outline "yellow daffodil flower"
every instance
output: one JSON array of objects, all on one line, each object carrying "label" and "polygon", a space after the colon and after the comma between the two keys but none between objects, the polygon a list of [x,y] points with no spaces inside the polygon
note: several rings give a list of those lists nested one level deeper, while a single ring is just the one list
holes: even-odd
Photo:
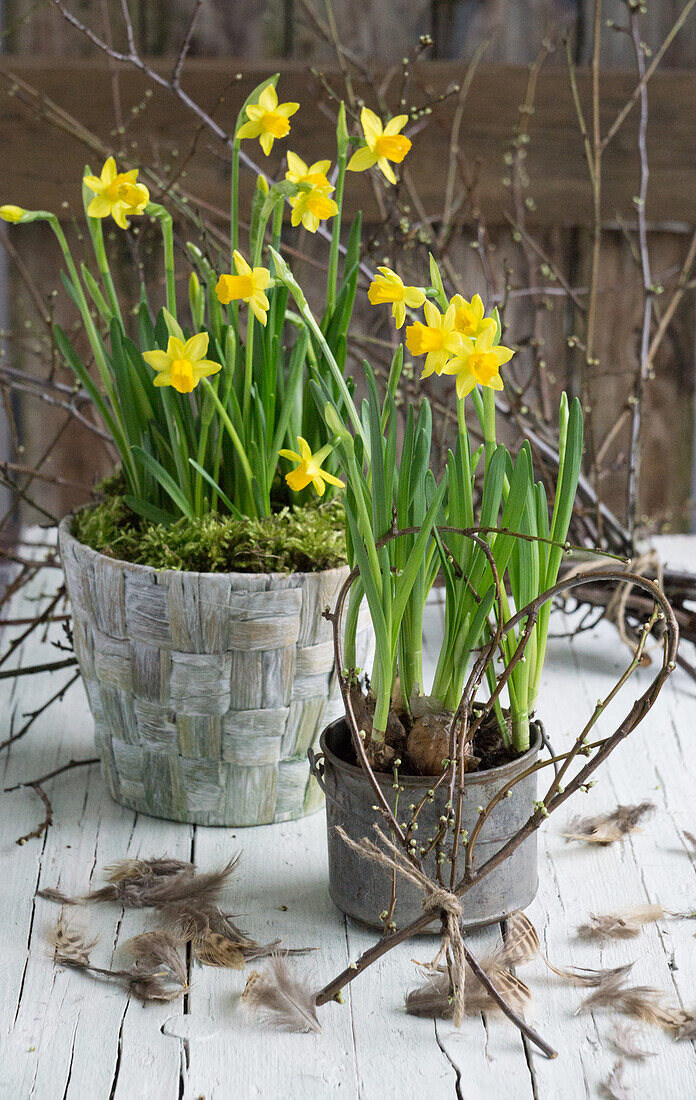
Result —
[{"label": "yellow daffodil flower", "polygon": [[327,195],[324,189],[315,187],[308,191],[299,191],[297,195],[290,198],[289,202],[292,208],[291,223],[295,227],[301,223],[311,233],[316,232],[320,222],[338,214],[338,204]]},{"label": "yellow daffodil flower", "polygon": [[137,183],[138,170],[134,169],[124,173],[118,173],[114,158],[109,156],[102,169],[101,176],[88,175],[84,177],[84,184],[95,193],[86,213],[91,217],[100,218],[112,216],[119,227],[126,230],[129,226],[127,216],[142,215],[149,200],[149,191],[144,185]]},{"label": "yellow daffodil flower", "polygon": [[327,174],[331,166],[331,160],[324,160],[316,162],[309,167],[299,156],[292,151],[288,151],[287,156],[288,169],[285,175],[287,180],[297,185],[306,184],[313,188],[319,188],[329,194],[335,190],[328,179]]},{"label": "yellow daffodil flower", "polygon": [[241,126],[236,135],[237,138],[258,138],[263,151],[266,155],[270,154],[275,139],[285,137],[290,131],[289,117],[297,111],[300,105],[294,102],[279,104],[275,88],[269,84],[261,93],[256,104],[249,104],[245,109],[248,121]]},{"label": "yellow daffodil flower", "polygon": [[200,333],[185,341],[170,335],[166,352],[161,350],[156,350],[142,353],[145,362],[157,372],[153,382],[156,387],[171,386],[181,393],[191,393],[202,379],[221,371],[220,363],[203,358],[208,350],[209,338],[208,333]]},{"label": "yellow daffodil flower", "polygon": [[405,286],[399,275],[387,267],[378,267],[378,273],[368,288],[368,298],[371,304],[392,304],[392,313],[397,329],[404,324],[406,313],[406,307],[413,308],[420,308],[425,302],[425,291],[421,288],[410,286]]},{"label": "yellow daffodil flower", "polygon": [[474,340],[466,336],[462,337],[462,350],[444,366],[442,373],[456,376],[456,387],[458,399],[463,399],[478,385],[489,387],[495,390],[503,390],[503,383],[499,373],[500,366],[508,362],[514,354],[513,350],[501,345],[494,345],[495,329],[488,327]]},{"label": "yellow daffodil flower", "polygon": [[421,377],[425,378],[434,373],[441,374],[448,360],[461,351],[464,337],[454,329],[455,315],[455,307],[450,305],[444,316],[433,302],[425,301],[424,310],[427,324],[417,322],[406,328],[406,346],[413,355],[426,355],[425,365]]},{"label": "yellow daffodil flower", "polygon": [[396,116],[383,125],[379,117],[368,108],[364,107],[361,113],[361,122],[366,144],[354,153],[347,166],[350,171],[365,171],[376,164],[390,183],[395,184],[396,178],[389,162],[401,163],[411,147],[411,141],[400,133],[408,121],[408,115],[404,114]]},{"label": "yellow daffodil flower", "polygon": [[331,452],[332,448],[331,444],[326,445],[313,455],[310,447],[306,440],[297,436],[300,453],[285,449],[278,450],[279,455],[299,464],[295,469],[286,474],[285,479],[288,485],[293,491],[298,492],[305,488],[311,481],[319,497],[324,495],[326,483],[342,488],[346,487],[343,482],[333,475],[321,469],[321,465]]},{"label": "yellow daffodil flower", "polygon": [[269,270],[262,267],[252,268],[239,252],[235,250],[234,258],[237,275],[221,274],[216,287],[216,294],[222,304],[227,304],[233,300],[241,300],[248,304],[257,319],[262,325],[266,325],[269,302],[265,292],[271,278]]},{"label": "yellow daffodil flower", "polygon": [[9,223],[18,223],[27,211],[17,205],[7,204],[0,207],[0,218]]},{"label": "yellow daffodil flower", "polygon": [[451,300],[450,304],[455,306],[455,327],[458,332],[474,340],[486,329],[491,327],[495,333],[496,325],[495,320],[491,317],[484,317],[484,308],[482,300],[479,294],[475,294],[469,302],[457,293]]}]

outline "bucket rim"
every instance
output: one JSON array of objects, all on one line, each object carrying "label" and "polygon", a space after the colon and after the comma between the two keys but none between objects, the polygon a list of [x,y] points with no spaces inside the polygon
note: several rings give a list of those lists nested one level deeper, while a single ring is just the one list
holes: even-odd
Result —
[{"label": "bucket rim", "polygon": [[[534,734],[533,741],[528,750],[516,759],[486,770],[467,772],[464,778],[464,785],[476,785],[510,777],[523,770],[527,763],[533,763],[542,746],[541,732],[539,724],[533,720],[530,724]],[[320,748],[325,758],[336,769],[354,777],[369,781],[362,768],[347,762],[333,752],[327,742],[327,735],[347,725],[346,717],[342,716],[325,727],[320,736]],[[411,776],[399,774],[399,784],[407,789],[428,788],[438,776]],[[394,781],[391,773],[375,772],[375,777],[380,786],[391,789]]]}]

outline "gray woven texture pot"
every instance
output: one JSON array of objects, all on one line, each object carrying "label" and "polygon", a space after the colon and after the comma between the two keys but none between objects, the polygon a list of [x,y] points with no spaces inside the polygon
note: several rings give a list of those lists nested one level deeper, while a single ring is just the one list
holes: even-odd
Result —
[{"label": "gray woven texture pot", "polygon": [[[330,724],[320,737],[322,755],[314,766],[325,790],[329,861],[329,892],[339,910],[369,926],[382,929],[379,914],[390,906],[392,878],[387,871],[350,849],[335,831],[339,824],[354,841],[374,836],[373,823],[382,823],[382,817],[373,810],[375,795],[361,769],[342,759],[350,739],[345,717]],[[536,832],[505,861],[463,896],[462,928],[470,929],[491,924],[532,903],[538,886]],[[475,848],[476,866],[481,866],[530,818],[536,796],[536,772],[514,785],[511,796],[501,800],[485,822]],[[485,771],[466,774],[462,826],[471,834],[479,816],[478,807],[485,806],[508,781],[535,762],[542,743],[537,728],[533,726],[534,742],[530,750],[516,761]],[[393,920],[401,928],[421,915],[423,895],[417,888],[401,879],[397,881],[397,898]],[[433,785],[433,778],[400,776],[400,821],[408,817],[408,806],[419,801]],[[433,803],[426,803],[419,816],[419,837],[433,836],[448,799],[446,790],[436,789]],[[381,774],[376,776],[391,806],[394,799],[393,776]],[[433,851],[426,861],[426,869],[434,876],[437,858]],[[426,930],[439,933],[439,920]]]},{"label": "gray woven texture pot", "polygon": [[[105,557],[73,538],[69,516],[59,525],[59,545],[73,617],[75,647],[95,724],[95,739],[109,793],[123,806],[158,817],[205,825],[247,826],[296,819],[320,809],[322,795],[310,772],[306,754],[325,725],[343,711],[335,672],[330,624],[321,613],[333,604],[348,567],[314,573],[264,574],[162,571]],[[367,664],[373,638],[366,613],[360,623],[358,655],[361,665]]]}]

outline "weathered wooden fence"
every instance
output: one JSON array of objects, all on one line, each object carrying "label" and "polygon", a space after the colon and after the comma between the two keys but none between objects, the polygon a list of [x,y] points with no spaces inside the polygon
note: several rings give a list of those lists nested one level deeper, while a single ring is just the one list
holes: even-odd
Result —
[{"label": "weathered wooden fence", "polygon": [[[307,68],[336,65],[330,39],[335,34],[351,60],[379,61],[386,78],[424,33],[433,37],[432,58],[417,75],[422,88],[436,92],[464,75],[465,64],[486,40],[490,43],[469,95],[463,141],[467,154],[480,160],[478,193],[498,258],[520,253],[503,215],[507,202],[504,160],[524,94],[526,69],[553,28],[563,27],[579,66],[590,57],[592,0],[334,0],[332,9],[321,0],[208,0],[201,11],[183,81],[188,91],[229,127],[245,94],[271,66],[281,70],[285,98],[305,99],[312,82]],[[126,127],[125,143],[164,166],[195,137],[196,122],[164,92],[145,98],[145,79],[129,70],[118,73],[49,5],[37,9],[32,0],[10,0],[6,16],[4,67],[81,121],[108,146],[119,123]],[[540,75],[527,162],[534,205],[528,217],[558,269],[577,287],[589,279],[591,195],[565,64],[565,51],[558,48]],[[684,258],[686,233],[696,224],[696,37],[691,24],[676,38],[650,88],[650,243],[656,280],[672,277]],[[596,391],[598,439],[603,439],[624,407],[633,370],[642,303],[640,284],[627,228],[634,224],[638,171],[635,138],[637,120],[633,117],[606,153],[603,196],[602,299],[597,345],[602,370]],[[692,293],[684,297],[660,353],[648,394],[641,505],[644,512],[681,528],[691,526],[695,322]],[[78,174],[87,155],[83,143],[46,123],[8,77],[0,82],[0,196],[4,200],[51,207],[69,219],[79,207]],[[187,27],[191,0],[140,0],[129,4],[141,53],[157,57],[166,71]],[[635,87],[631,46],[624,34],[605,32],[602,55],[602,104],[609,120]],[[442,126],[429,128],[427,154],[413,155],[408,166],[427,215],[438,210],[448,141],[447,113]],[[13,353],[16,363],[30,372],[41,341],[23,285],[14,274],[11,283]],[[191,164],[186,184],[213,216],[227,207],[227,170],[215,151]],[[29,235],[10,235],[27,271],[41,290],[58,285],[58,260],[46,234],[34,227]],[[87,484],[108,465],[87,434],[77,437],[72,431],[50,473]],[[556,307],[544,322],[545,357],[556,386],[572,383],[575,361],[567,346],[570,322],[566,310]],[[19,409],[27,464],[32,464],[60,423],[60,414],[29,399]],[[649,3],[642,30],[647,47],[657,48],[683,6],[683,0]],[[71,8],[101,35],[108,34],[108,11],[115,47],[122,47],[118,2],[76,3]],[[310,156],[328,148],[331,122],[297,114],[293,127],[297,147]],[[471,227],[461,224],[453,255],[467,284],[480,286],[480,267],[469,245]],[[85,496],[84,488],[65,484],[33,494],[58,514]],[[364,207],[368,221],[380,218],[365,177],[352,177],[348,203]],[[607,501],[620,509],[624,490],[619,475],[613,487],[611,465],[604,490]],[[511,316],[518,338],[530,321],[529,308],[521,299]],[[618,0],[605,3],[605,17],[619,19],[625,6]],[[579,70],[581,99],[588,101],[588,74]],[[611,450],[618,470],[622,456],[620,437]],[[136,284],[130,256],[122,278]],[[66,313],[62,293],[49,308]]]}]

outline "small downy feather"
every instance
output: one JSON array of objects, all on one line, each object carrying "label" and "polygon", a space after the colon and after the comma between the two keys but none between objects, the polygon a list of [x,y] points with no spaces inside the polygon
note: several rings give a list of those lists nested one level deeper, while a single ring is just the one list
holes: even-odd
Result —
[{"label": "small downy feather", "polygon": [[241,998],[243,1005],[262,1021],[290,1031],[305,1032],[322,1032],[316,1013],[316,995],[306,987],[282,955],[271,955],[264,971],[251,971]]},{"label": "small downy feather", "polygon": [[[172,959],[170,942],[166,939],[167,933],[146,933],[134,939],[142,943],[134,949],[137,961],[128,969],[114,970],[93,966],[90,961],[90,952],[97,940],[88,940],[85,933],[70,929],[62,920],[55,928],[49,931],[48,938],[54,949],[55,964],[80,970],[98,980],[115,981],[126,986],[129,992],[143,1001],[170,1001],[181,995],[187,988],[185,971],[180,961]],[[146,936],[146,947],[142,942]]]},{"label": "small downy feather", "polygon": [[568,831],[562,834],[567,840],[607,845],[623,839],[640,829],[641,824],[652,816],[656,808],[653,803],[646,801],[639,804],[626,806],[620,805],[610,813],[589,817],[572,819],[568,825]]},{"label": "small downy feather", "polygon": [[609,1075],[601,1085],[601,1095],[608,1100],[634,1100],[634,1095],[624,1082],[626,1062],[620,1058],[614,1065]]},{"label": "small downy feather", "polygon": [[[173,903],[184,901],[201,905],[213,905],[218,899],[219,894],[237,865],[239,854],[217,871],[193,873],[188,869],[173,873],[124,876],[95,891],[71,897],[52,889],[39,891],[37,896],[66,905],[82,905],[94,902],[115,901],[129,908],[142,908],[149,907],[162,908]],[[120,870],[116,867],[116,875],[122,874]],[[109,872],[114,875],[114,864]]]},{"label": "small downy feather", "polygon": [[[510,971],[502,967],[486,965],[487,960],[483,959],[480,963],[495,988],[512,1008],[519,1013],[528,1005],[532,997],[531,991],[525,983]],[[471,970],[467,970],[465,985],[465,1003],[467,1013],[499,1011],[499,1007]]]},{"label": "small downy feather", "polygon": [[449,976],[446,971],[429,974],[424,984],[411,990],[406,994],[405,1001],[406,1012],[411,1015],[422,1017],[441,1019],[451,1019],[453,1015],[453,1000],[450,990]]},{"label": "small downy feather", "polygon": [[642,1061],[656,1054],[656,1052],[645,1048],[643,1044],[643,1038],[636,1028],[628,1024],[617,1023],[610,1034],[610,1040],[618,1052],[625,1057],[637,1061]]},{"label": "small downy feather", "polygon": [[133,957],[135,966],[145,971],[158,971],[164,969],[183,987],[187,987],[188,983],[185,965],[179,950],[179,943],[171,933],[163,929],[157,929],[134,936],[123,945],[125,951]]},{"label": "small downy feather", "polygon": [[228,938],[214,932],[208,931],[201,936],[194,938],[192,942],[194,956],[201,963],[212,966],[234,969],[244,969],[246,958],[240,946]]},{"label": "small downy feather", "polygon": [[634,938],[638,936],[645,925],[659,920],[665,917],[666,913],[662,906],[658,904],[653,904],[624,909],[612,914],[599,915],[590,913],[588,922],[579,926],[577,930],[580,936],[587,939],[619,939]]},{"label": "small downy feather", "polygon": [[195,864],[170,858],[166,856],[147,860],[137,859],[127,859],[119,860],[109,865],[104,868],[104,875],[108,882],[116,883],[127,879],[133,881],[155,877],[175,875],[183,872],[191,874],[195,873]]},{"label": "small downy feather", "polygon": [[57,964],[79,968],[89,967],[91,952],[97,942],[97,937],[90,939],[85,930],[74,929],[61,919],[56,926],[47,931],[47,939],[54,949],[54,959]]},{"label": "small downy feather", "polygon": [[545,959],[546,964],[551,971],[576,986],[588,988],[596,988],[613,979],[624,979],[636,963],[632,962],[618,967],[605,969],[577,968],[558,968]]},{"label": "small downy feather", "polygon": [[534,926],[524,912],[520,910],[512,913],[508,919],[508,924],[503,946],[503,954],[505,962],[510,966],[522,965],[534,959],[540,952],[540,943],[538,934]]}]

